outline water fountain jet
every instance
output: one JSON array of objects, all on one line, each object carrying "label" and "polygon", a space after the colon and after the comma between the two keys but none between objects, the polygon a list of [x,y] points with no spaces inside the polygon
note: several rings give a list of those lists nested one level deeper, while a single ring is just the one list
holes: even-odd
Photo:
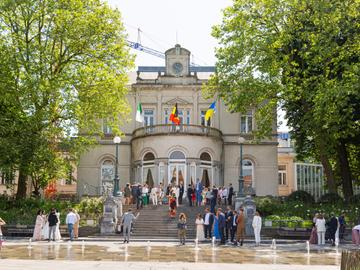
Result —
[{"label": "water fountain jet", "polygon": [[272,248],[274,250],[276,250],[276,239],[272,239],[271,249]]},{"label": "water fountain jet", "polygon": [[307,255],[310,256],[310,245],[309,241],[306,241],[306,243]]},{"label": "water fountain jet", "polygon": [[194,250],[200,250],[199,246],[198,245],[198,239],[196,238],[194,242],[195,242],[195,245]]},{"label": "water fountain jet", "polygon": [[32,240],[30,237],[29,240],[28,247],[26,248],[31,249],[32,249]]},{"label": "water fountain jet", "polygon": [[216,246],[215,243],[216,239],[214,235],[212,238],[212,249],[213,251],[216,250]]}]

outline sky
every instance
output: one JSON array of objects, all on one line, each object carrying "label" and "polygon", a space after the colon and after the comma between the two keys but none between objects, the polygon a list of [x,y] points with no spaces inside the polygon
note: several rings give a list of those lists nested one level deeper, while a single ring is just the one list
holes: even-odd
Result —
[{"label": "sky", "polygon": [[[128,40],[138,42],[138,28],[141,28],[140,37],[141,45],[163,52],[172,47],[177,43],[191,51],[193,55],[193,60],[196,64],[203,65],[214,65],[216,60],[214,54],[214,50],[217,45],[216,41],[211,35],[211,29],[213,25],[221,23],[222,13],[222,9],[232,4],[232,0],[180,0],[182,1],[168,0],[108,0],[110,5],[119,9],[122,14],[124,25],[128,34]],[[132,50],[137,55],[136,60],[136,66],[141,65],[164,65],[164,60],[145,53]]]},{"label": "sky", "polygon": [[[220,24],[222,20],[222,10],[232,4],[232,0],[136,0],[107,0],[112,7],[118,8],[122,15],[122,19],[127,33],[129,41],[140,42],[142,45],[161,52],[164,52],[178,43],[183,47],[191,51],[192,55],[192,61],[198,65],[207,66],[214,66],[216,61],[215,54],[215,48],[218,42],[211,36],[212,26]],[[136,55],[135,62],[136,66],[165,66],[165,60],[133,49],[130,51]],[[284,117],[284,112],[279,110],[278,113],[279,131],[288,131]],[[138,29],[140,29],[140,37],[138,34]]]}]

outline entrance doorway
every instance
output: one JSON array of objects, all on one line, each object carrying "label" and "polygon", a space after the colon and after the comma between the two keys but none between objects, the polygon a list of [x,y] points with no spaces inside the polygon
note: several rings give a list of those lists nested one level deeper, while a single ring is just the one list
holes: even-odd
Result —
[{"label": "entrance doorway", "polygon": [[186,159],[184,153],[180,151],[173,151],[170,155],[169,159],[168,174],[168,184],[173,185],[178,185],[182,184],[185,188],[187,184],[186,177],[187,173],[186,172]]},{"label": "entrance doorway", "polygon": [[170,164],[169,167],[169,179],[168,183],[172,185],[178,185],[182,184],[182,185],[186,186],[186,164],[177,163],[175,164]]}]

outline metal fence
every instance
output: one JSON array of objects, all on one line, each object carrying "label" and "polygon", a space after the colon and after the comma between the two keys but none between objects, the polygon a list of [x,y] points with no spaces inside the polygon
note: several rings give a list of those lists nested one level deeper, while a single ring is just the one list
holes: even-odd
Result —
[{"label": "metal fence", "polygon": [[155,125],[151,126],[148,126],[136,129],[133,133],[133,137],[140,137],[149,135],[168,134],[176,134],[197,135],[208,136],[221,138],[223,136],[222,135],[221,131],[215,128],[205,126],[193,125]]}]

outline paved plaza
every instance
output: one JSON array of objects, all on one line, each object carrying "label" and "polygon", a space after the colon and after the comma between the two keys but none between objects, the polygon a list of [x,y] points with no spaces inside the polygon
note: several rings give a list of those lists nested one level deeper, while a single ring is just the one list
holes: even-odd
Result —
[{"label": "paved plaza", "polygon": [[64,241],[52,243],[42,242],[30,243],[24,240],[8,240],[0,252],[0,269],[12,270],[19,269],[41,270],[46,269],[75,269],[79,270],[102,269],[170,269],[204,269],[209,270],[222,268],[227,270],[238,269],[262,269],[266,266],[266,270],[285,269],[319,269],[324,270],[329,269],[339,269],[342,248],[355,249],[353,245],[345,245],[339,248],[325,247],[319,247],[312,244],[308,253],[306,243],[293,241],[284,242],[275,246],[265,243],[256,248],[252,243],[248,243],[243,247],[236,247],[229,245],[220,247],[209,244],[200,244],[196,246],[192,243],[181,246],[173,242],[154,242],[141,241],[133,242],[128,245],[118,241],[80,241],[70,242]]},{"label": "paved plaza", "polygon": [[99,270],[129,269],[134,270],[189,270],[193,269],[202,270],[217,270],[221,269],[232,270],[264,270],[264,266],[268,270],[338,270],[339,266],[327,266],[321,265],[315,266],[293,265],[281,265],[277,264],[271,265],[255,264],[223,264],[215,263],[217,264],[205,263],[186,263],[174,262],[170,263],[150,262],[110,262],[74,261],[44,261],[34,260],[30,261],[26,260],[1,260],[1,269],[12,270],[24,269],[31,270],[46,270],[50,269],[55,270]]}]

